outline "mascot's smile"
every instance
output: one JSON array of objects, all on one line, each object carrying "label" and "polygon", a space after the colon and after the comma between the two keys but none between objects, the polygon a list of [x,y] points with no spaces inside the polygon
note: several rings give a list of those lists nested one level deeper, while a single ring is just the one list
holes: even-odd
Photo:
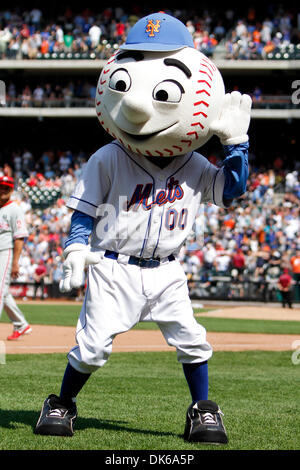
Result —
[{"label": "mascot's smile", "polygon": [[171,124],[171,125],[152,133],[148,134],[135,134],[129,133],[125,131],[123,129],[119,129],[121,130],[130,138],[134,139],[138,141],[143,141],[147,139],[151,138],[169,129],[177,124],[177,122],[173,123],[175,124]]}]

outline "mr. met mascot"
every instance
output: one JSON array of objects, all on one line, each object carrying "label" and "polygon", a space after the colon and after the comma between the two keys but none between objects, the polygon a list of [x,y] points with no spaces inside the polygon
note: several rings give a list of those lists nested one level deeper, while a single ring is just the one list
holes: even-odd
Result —
[{"label": "mr. met mascot", "polygon": [[[87,267],[87,288],[76,330],[76,344],[68,354],[68,362],[59,395],[50,394],[45,401],[35,429],[36,434],[72,436],[77,415],[76,398],[91,374],[106,363],[110,355],[114,338],[140,322],[155,321],[168,344],[176,349],[191,395],[191,403],[187,410],[184,437],[188,441],[226,444],[228,440],[219,406],[208,398],[208,361],[212,355],[212,348],[206,338],[206,329],[195,320],[189,295],[185,273],[178,259],[178,254],[191,230],[201,203],[212,203],[224,209],[245,192],[248,173],[248,129],[250,120],[251,98],[236,91],[225,95],[222,76],[213,62],[194,48],[193,40],[185,25],[172,16],[160,12],[143,17],[131,28],[126,41],[107,62],[100,75],[96,96],[96,112],[101,125],[113,138],[112,142],[102,147],[90,157],[75,190],[67,204],[73,211],[70,232],[64,248],[64,274],[60,286],[62,293],[81,286],[85,267]],[[221,167],[214,166],[196,150],[210,139],[213,134],[219,136],[226,157]]]}]

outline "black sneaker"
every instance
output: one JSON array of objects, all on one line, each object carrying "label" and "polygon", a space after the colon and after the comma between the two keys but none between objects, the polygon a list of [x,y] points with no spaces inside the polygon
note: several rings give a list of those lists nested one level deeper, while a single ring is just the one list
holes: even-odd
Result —
[{"label": "black sneaker", "polygon": [[73,428],[74,423],[77,417],[77,410],[75,402],[68,408],[60,402],[60,398],[52,393],[44,402],[36,427],[34,432],[35,434],[59,436],[73,436],[74,433]]},{"label": "black sneaker", "polygon": [[202,400],[190,406],[187,411],[185,431],[184,432],[184,439],[188,441],[216,444],[224,444],[228,443],[228,440],[225,428],[223,424],[222,417],[223,414],[218,406],[215,402],[208,400]]}]

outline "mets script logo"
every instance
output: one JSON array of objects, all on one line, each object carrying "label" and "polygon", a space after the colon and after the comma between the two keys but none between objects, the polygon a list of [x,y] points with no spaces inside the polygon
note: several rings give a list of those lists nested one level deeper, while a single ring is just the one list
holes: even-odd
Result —
[{"label": "mets script logo", "polygon": [[149,197],[153,191],[153,184],[149,183],[144,186],[143,184],[138,184],[135,189],[131,198],[130,202],[127,202],[127,211],[131,209],[136,210],[141,206],[146,210],[150,210],[152,206],[157,205],[161,206],[167,203],[172,203],[183,198],[184,192],[178,181],[172,177],[167,187],[167,190],[162,190],[158,192],[155,196],[153,195],[153,202],[148,202]]},{"label": "mets script logo", "polygon": [[156,32],[157,33],[158,33],[160,29],[160,20],[156,20],[156,23],[154,24],[153,20],[148,20],[148,22],[146,28],[146,33],[150,33],[147,35],[150,37],[154,37]]}]

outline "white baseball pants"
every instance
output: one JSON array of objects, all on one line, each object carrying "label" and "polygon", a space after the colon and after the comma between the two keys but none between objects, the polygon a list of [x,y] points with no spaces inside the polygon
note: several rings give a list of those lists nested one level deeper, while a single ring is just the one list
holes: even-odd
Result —
[{"label": "white baseball pants", "polygon": [[76,339],[77,345],[70,351],[68,356],[70,364],[77,370],[84,373],[89,373],[93,372],[106,363],[111,353],[113,340],[116,335],[128,331],[140,321],[153,321],[157,323],[168,345],[176,347],[178,361],[184,363],[196,363],[208,360],[212,354],[212,347],[206,340],[206,329],[195,320],[191,303],[189,298],[186,277],[183,269],[177,260],[165,263],[155,268],[142,268],[124,263],[118,260],[103,258],[100,263],[89,267],[87,288],[76,331]]},{"label": "white baseball pants", "polygon": [[27,326],[28,324],[23,314],[17,305],[13,297],[9,291],[9,289],[11,278],[12,259],[13,255],[13,249],[8,249],[6,250],[1,250],[0,253],[0,316],[1,316],[3,308],[7,314],[10,320],[13,324],[14,329],[19,329]]}]

